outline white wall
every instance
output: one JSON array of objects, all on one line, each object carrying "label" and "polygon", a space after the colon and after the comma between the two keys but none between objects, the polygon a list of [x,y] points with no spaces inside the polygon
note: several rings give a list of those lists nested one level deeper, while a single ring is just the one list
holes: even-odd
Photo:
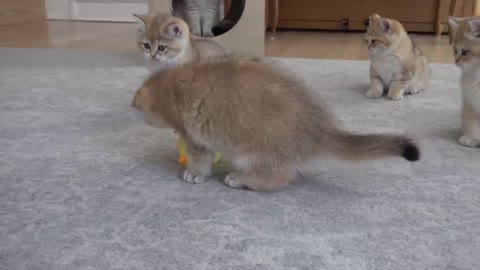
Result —
[{"label": "white wall", "polygon": [[45,0],[46,11],[48,20],[49,19],[70,19],[70,0]]},{"label": "white wall", "polygon": [[134,21],[131,13],[146,13],[148,10],[148,0],[45,0],[46,5],[47,17],[49,19],[79,20],[94,21],[114,21],[127,22]]}]

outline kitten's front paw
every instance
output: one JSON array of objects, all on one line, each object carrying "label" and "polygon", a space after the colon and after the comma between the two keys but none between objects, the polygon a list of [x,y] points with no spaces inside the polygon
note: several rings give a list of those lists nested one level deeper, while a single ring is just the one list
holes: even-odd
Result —
[{"label": "kitten's front paw", "polygon": [[393,89],[388,92],[388,98],[394,100],[402,100],[403,98],[403,92],[405,92],[401,89]]},{"label": "kitten's front paw", "polygon": [[369,98],[378,98],[382,96],[383,94],[383,90],[375,89],[376,88],[372,88],[370,89],[366,92],[366,96]]},{"label": "kitten's front paw", "polygon": [[204,32],[202,36],[205,37],[214,37],[214,34],[210,31],[208,32]]},{"label": "kitten's front paw", "polygon": [[462,136],[461,138],[460,136],[459,143],[462,145],[468,147],[476,147],[480,146],[480,141],[476,139],[466,136]]},{"label": "kitten's front paw", "polygon": [[186,169],[184,172],[183,176],[183,180],[190,183],[194,183],[197,184],[205,182],[206,178],[205,176],[201,175],[196,175],[191,172],[190,171]]},{"label": "kitten's front paw", "polygon": [[194,27],[196,28],[191,28],[191,34],[196,35],[194,36],[199,36],[203,35],[201,33],[201,29],[199,28]]},{"label": "kitten's front paw", "polygon": [[230,173],[225,177],[224,181],[226,185],[232,188],[243,188],[246,186],[238,180],[240,177],[241,176],[237,173]]},{"label": "kitten's front paw", "polygon": [[410,95],[416,94],[420,92],[420,89],[416,88],[412,89],[411,88],[408,92],[408,94],[412,94]]}]

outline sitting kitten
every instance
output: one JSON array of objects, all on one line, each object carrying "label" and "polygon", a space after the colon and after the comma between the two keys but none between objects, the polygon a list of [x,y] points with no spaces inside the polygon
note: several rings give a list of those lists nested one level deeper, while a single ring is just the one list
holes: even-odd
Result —
[{"label": "sitting kitten", "polygon": [[366,94],[370,98],[377,98],[383,95],[385,89],[388,89],[388,98],[395,100],[402,100],[405,92],[409,94],[414,94],[429,87],[430,74],[427,61],[425,57],[420,50],[406,32],[400,22],[396,20],[383,18],[376,14],[370,16],[370,23],[366,35],[366,42],[368,46],[371,61],[370,76],[370,88]]},{"label": "sitting kitten", "polygon": [[480,19],[475,19],[449,18],[449,25],[452,32],[452,45],[456,63],[462,70],[461,82],[463,98],[463,135],[459,140],[459,144],[469,147],[476,147],[480,146]]},{"label": "sitting kitten", "polygon": [[172,13],[177,17],[184,19],[189,25],[191,33],[197,36],[211,37],[214,36],[212,29],[223,18],[224,2],[223,0],[172,0]]},{"label": "sitting kitten", "polygon": [[156,73],[146,80],[135,96],[132,105],[142,111],[148,124],[155,125],[164,122],[180,133],[185,140],[189,154],[188,158],[190,162],[183,178],[188,182],[201,183],[209,176],[215,152],[220,152],[228,157],[236,171],[227,175],[224,181],[228,186],[236,188],[247,188],[258,191],[272,190],[285,186],[294,178],[296,166],[319,155],[329,153],[348,160],[377,159],[392,156],[400,156],[410,161],[419,160],[420,153],[415,143],[407,137],[390,135],[355,135],[341,129],[322,103],[315,102],[309,88],[284,71],[264,61],[224,57],[182,66]]},{"label": "sitting kitten", "polygon": [[134,15],[137,20],[137,45],[144,54],[146,64],[149,70],[152,72],[190,62],[195,62],[202,58],[211,56],[225,54],[224,50],[214,41],[190,36],[189,29],[186,23],[182,20],[166,13],[158,13],[154,14]]}]

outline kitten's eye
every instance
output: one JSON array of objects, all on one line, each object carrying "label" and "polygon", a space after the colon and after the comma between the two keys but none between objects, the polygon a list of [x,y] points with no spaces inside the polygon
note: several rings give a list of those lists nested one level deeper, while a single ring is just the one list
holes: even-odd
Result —
[{"label": "kitten's eye", "polygon": [[150,49],[151,48],[149,44],[148,43],[144,43],[143,45],[145,49]]},{"label": "kitten's eye", "polygon": [[163,45],[159,45],[158,48],[158,50],[162,52],[166,50],[166,46]]},{"label": "kitten's eye", "polygon": [[466,56],[469,51],[464,49],[463,48],[461,52],[462,56]]}]

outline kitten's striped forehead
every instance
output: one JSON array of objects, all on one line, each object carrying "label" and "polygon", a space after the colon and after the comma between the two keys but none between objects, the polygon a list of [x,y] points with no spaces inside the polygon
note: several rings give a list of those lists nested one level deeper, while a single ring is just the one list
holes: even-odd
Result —
[{"label": "kitten's striped forehead", "polygon": [[466,18],[468,19],[459,20],[455,21],[456,26],[452,26],[451,22],[449,22],[452,29],[453,30],[451,42],[452,46],[462,46],[474,48],[480,50],[480,40],[479,31],[480,29],[476,29],[472,30],[469,23],[473,18]]},{"label": "kitten's striped forehead", "polygon": [[182,32],[188,32],[188,26],[186,29],[186,23],[181,20],[170,15],[168,16],[157,16],[153,17],[150,21],[146,23],[146,35],[153,40],[164,39],[173,39],[173,37],[168,34],[168,27],[173,24],[179,25]]}]

